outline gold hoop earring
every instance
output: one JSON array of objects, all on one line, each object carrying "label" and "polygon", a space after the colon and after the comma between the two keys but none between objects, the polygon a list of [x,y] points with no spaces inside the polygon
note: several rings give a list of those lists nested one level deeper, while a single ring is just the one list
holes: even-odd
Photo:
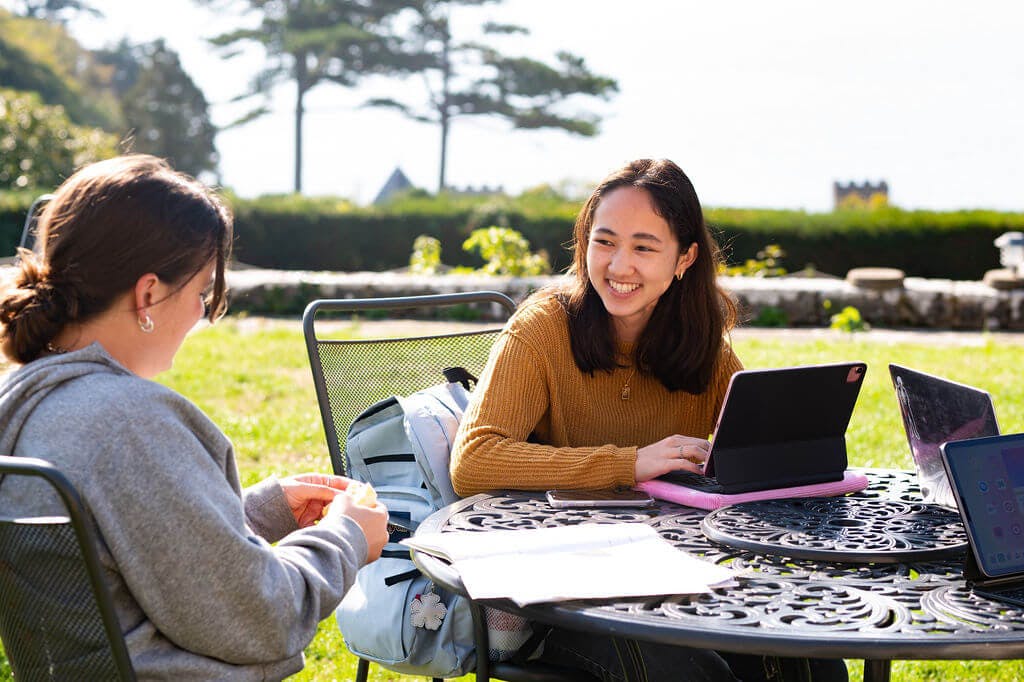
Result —
[{"label": "gold hoop earring", "polygon": [[681,281],[685,272],[684,270],[683,272],[676,273],[676,280]]},{"label": "gold hoop earring", "polygon": [[155,324],[151,317],[147,313],[143,313],[144,317],[138,320],[138,324],[141,331],[148,334],[154,331]]}]

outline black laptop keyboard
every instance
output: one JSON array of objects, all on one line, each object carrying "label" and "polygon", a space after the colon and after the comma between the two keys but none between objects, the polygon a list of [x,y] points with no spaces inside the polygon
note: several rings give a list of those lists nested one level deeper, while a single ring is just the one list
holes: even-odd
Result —
[{"label": "black laptop keyboard", "polygon": [[714,493],[721,493],[723,489],[716,479],[687,471],[672,471],[657,478],[660,480],[688,487],[705,492]]},{"label": "black laptop keyboard", "polygon": [[999,598],[1009,600],[1018,604],[1024,604],[1024,586],[1018,587],[992,588],[986,589],[979,590],[979,594],[985,595],[986,594]]}]

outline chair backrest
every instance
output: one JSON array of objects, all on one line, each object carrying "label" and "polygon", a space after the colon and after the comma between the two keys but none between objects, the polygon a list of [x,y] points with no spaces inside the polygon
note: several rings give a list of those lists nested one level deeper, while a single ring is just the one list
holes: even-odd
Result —
[{"label": "chair backrest", "polygon": [[64,506],[67,515],[23,518],[0,517],[0,637],[16,680],[134,680],[135,676],[107,587],[103,580],[96,548],[96,539],[80,498],[66,477],[50,463],[40,459],[0,456],[0,483],[15,484],[15,479],[26,477],[43,480],[54,490]]},{"label": "chair backrest", "polygon": [[486,363],[491,348],[502,328],[501,322],[466,330],[453,323],[449,329],[437,331],[432,326],[429,332],[395,338],[379,335],[369,338],[339,339],[328,330],[338,325],[324,324],[345,314],[365,321],[391,319],[414,313],[418,319],[429,316],[438,319],[484,307],[504,320],[515,311],[515,302],[500,292],[483,291],[391,298],[318,300],[308,305],[303,317],[303,328],[319,406],[334,471],[344,476],[348,471],[345,449],[346,434],[353,420],[369,405],[393,395],[404,396],[442,381],[444,368],[462,366],[478,377]]}]

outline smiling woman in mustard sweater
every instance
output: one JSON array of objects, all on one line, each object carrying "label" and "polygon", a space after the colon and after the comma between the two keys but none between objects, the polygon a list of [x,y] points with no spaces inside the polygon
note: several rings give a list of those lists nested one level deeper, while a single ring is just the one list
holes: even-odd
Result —
[{"label": "smiling woman in mustard sweater", "polygon": [[451,470],[454,489],[462,495],[500,487],[538,490],[553,487],[588,488],[633,484],[679,469],[698,471],[707,454],[708,440],[731,375],[742,367],[723,337],[735,322],[735,305],[717,285],[718,250],[707,228],[696,192],[683,171],[671,161],[639,160],[608,177],[595,189],[578,216],[574,232],[574,261],[568,284],[537,292],[513,317],[496,345],[453,447]]},{"label": "smiling woman in mustard sweater", "polygon": [[[500,336],[460,426],[452,452],[451,477],[455,491],[461,495],[502,488],[530,490],[631,486],[675,470],[700,471],[730,378],[743,367],[724,338],[735,322],[735,304],[717,285],[718,249],[706,225],[694,187],[680,168],[669,160],[634,160],[603,180],[584,205],[574,227],[574,260],[567,282],[537,292],[520,307]],[[551,662],[583,669],[603,680],[769,680],[780,670],[777,661],[634,641],[554,629],[545,640],[542,658]],[[846,679],[846,670],[841,661],[811,661],[814,679]]]}]

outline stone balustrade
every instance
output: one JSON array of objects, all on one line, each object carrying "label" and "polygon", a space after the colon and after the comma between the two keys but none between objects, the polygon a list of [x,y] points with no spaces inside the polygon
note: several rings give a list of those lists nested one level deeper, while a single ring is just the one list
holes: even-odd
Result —
[{"label": "stone balustrade", "polygon": [[[793,326],[828,326],[831,316],[846,306],[855,306],[872,326],[970,330],[1024,331],[1024,289],[1001,289],[982,282],[910,278],[854,278],[842,279],[793,276],[773,278],[723,277],[720,282],[739,302],[744,325],[757,320],[771,320]],[[519,301],[536,289],[557,280],[558,276],[518,278],[475,275],[413,275],[394,272],[340,273],[245,269],[229,271],[228,279],[232,292],[232,309],[262,314],[294,314],[315,298],[350,298],[417,295],[475,290],[498,290]]]}]

